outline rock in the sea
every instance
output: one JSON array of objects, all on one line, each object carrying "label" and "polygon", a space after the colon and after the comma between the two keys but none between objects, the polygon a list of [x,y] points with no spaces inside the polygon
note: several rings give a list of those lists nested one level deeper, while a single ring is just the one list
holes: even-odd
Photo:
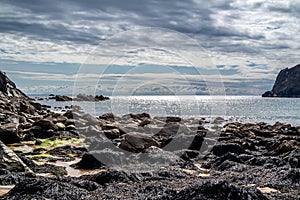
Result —
[{"label": "rock in the sea", "polygon": [[72,100],[77,101],[100,101],[109,100],[109,97],[108,97],[101,95],[95,95],[97,96],[83,94],[79,94],[76,96],[77,97]]},{"label": "rock in the sea", "polygon": [[72,98],[67,96],[61,95],[56,95],[55,98],[56,101],[72,101]]},{"label": "rock in the sea", "polygon": [[271,91],[268,91],[263,94],[262,97],[300,97],[300,64],[292,68],[287,68],[283,70],[281,70],[277,77],[274,85]]}]

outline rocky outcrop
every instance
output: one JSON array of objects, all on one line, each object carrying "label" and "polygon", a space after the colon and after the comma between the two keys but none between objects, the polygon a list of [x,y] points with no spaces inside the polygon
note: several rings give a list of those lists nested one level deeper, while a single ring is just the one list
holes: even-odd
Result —
[{"label": "rocky outcrop", "polygon": [[63,95],[49,96],[49,99],[55,99],[57,101],[87,101],[94,102],[109,100],[109,97],[108,97],[101,95],[97,95],[95,96],[91,95],[79,94],[74,98]]},{"label": "rocky outcrop", "polygon": [[277,77],[274,85],[271,91],[268,91],[263,94],[262,97],[295,97],[299,98],[300,96],[300,64],[292,68],[287,68],[283,70],[281,70]]},{"label": "rocky outcrop", "polygon": [[15,83],[12,82],[7,76],[4,72],[0,71],[0,97],[8,96],[9,97],[27,97],[21,90],[17,89]]}]

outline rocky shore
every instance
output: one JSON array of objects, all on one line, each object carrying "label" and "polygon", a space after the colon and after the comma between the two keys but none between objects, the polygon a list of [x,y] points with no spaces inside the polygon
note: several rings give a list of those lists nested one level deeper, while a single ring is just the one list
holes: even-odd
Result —
[{"label": "rocky shore", "polygon": [[110,113],[95,117],[83,112],[77,107],[73,107],[62,114],[54,113],[47,107],[35,102],[16,88],[2,72],[0,78],[3,82],[0,99],[0,199],[300,199],[300,126],[294,126],[277,122],[272,125],[264,123],[227,123],[221,117],[211,121],[204,119],[150,116],[146,113],[117,116]]}]

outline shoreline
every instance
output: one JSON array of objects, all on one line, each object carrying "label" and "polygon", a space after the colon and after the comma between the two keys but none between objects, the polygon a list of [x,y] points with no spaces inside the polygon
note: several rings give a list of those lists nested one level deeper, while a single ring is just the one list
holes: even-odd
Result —
[{"label": "shoreline", "polygon": [[[1,98],[0,104],[5,111],[2,118],[9,122],[2,123],[0,137],[34,173],[26,173],[22,167],[15,161],[14,169],[6,169],[1,166],[0,185],[16,185],[1,199],[14,199],[22,197],[30,198],[41,197],[39,192],[25,193],[34,187],[43,192],[43,197],[48,198],[62,197],[69,198],[89,197],[98,198],[117,198],[122,190],[126,190],[121,198],[133,198],[164,194],[169,198],[193,198],[192,194],[205,198],[214,198],[211,190],[222,190],[221,194],[232,195],[236,198],[242,199],[246,194],[254,199],[262,199],[283,198],[296,199],[300,194],[298,189],[300,169],[300,126],[295,127],[287,124],[277,123],[272,125],[264,123],[253,123],[243,124],[238,122],[225,124],[224,119],[218,118],[213,122],[207,122],[203,119],[185,119],[178,117],[151,117],[148,113],[130,114],[118,117],[110,113],[104,114],[96,118],[81,111],[76,107],[61,114],[49,111],[47,107],[23,98]],[[83,174],[79,177],[69,177],[68,170],[80,170]],[[215,129],[206,129],[205,124],[211,125]],[[53,189],[57,187],[61,188],[59,193]],[[18,123],[14,122],[15,117],[19,118]],[[65,163],[73,163],[66,167]],[[134,192],[139,188],[139,194]]]}]

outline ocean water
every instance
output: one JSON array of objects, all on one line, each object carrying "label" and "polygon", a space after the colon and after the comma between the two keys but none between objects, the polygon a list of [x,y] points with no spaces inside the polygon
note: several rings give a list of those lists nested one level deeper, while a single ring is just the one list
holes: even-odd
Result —
[{"label": "ocean water", "polygon": [[296,126],[300,126],[300,98],[264,98],[257,96],[174,96],[113,96],[110,101],[94,102],[57,102],[53,100],[47,100],[37,101],[43,104],[51,105],[54,110],[60,110],[53,108],[58,107],[64,108],[67,105],[80,105],[84,111],[93,115],[98,116],[105,113],[111,112],[117,115],[122,115],[130,113],[139,113],[146,112],[153,116],[180,116],[184,118],[201,118],[203,117],[209,120],[212,120],[217,117],[222,117],[230,122],[234,121],[245,122],[266,122],[272,124],[278,121],[285,123],[289,123]]}]

